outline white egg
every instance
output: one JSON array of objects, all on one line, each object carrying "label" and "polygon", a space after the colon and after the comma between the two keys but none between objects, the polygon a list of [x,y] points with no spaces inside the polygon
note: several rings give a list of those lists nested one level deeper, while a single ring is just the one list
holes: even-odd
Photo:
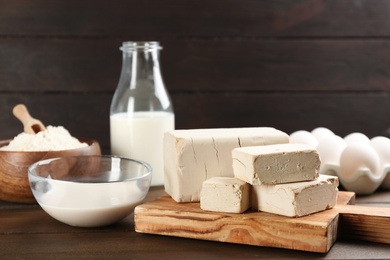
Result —
[{"label": "white egg", "polygon": [[346,147],[346,143],[342,137],[335,135],[330,135],[332,136],[325,137],[320,140],[318,145],[316,148],[320,155],[321,162],[320,171],[328,164],[339,166],[340,164],[340,160],[341,154]]},{"label": "white egg", "polygon": [[390,162],[390,139],[386,137],[382,136],[378,136],[373,138],[372,138],[370,142],[372,147],[377,151],[375,152],[377,152],[382,164],[389,164]]},{"label": "white egg", "polygon": [[327,128],[323,127],[318,127],[311,131],[311,132],[318,141],[321,141],[321,139],[331,136],[335,135],[332,131]]},{"label": "white egg", "polygon": [[380,167],[380,159],[377,153],[373,147],[369,144],[362,142],[353,142],[355,143],[348,144],[341,154],[340,159],[340,175],[346,178],[351,178],[358,170],[363,169],[369,169],[373,175],[380,175],[379,169]]},{"label": "white egg", "polygon": [[368,144],[370,143],[370,139],[365,135],[361,133],[357,132],[354,132],[344,137],[345,142],[348,144],[355,143],[355,142],[359,142]]},{"label": "white egg", "polygon": [[301,130],[294,132],[291,134],[290,135],[290,143],[297,143],[309,145],[309,146],[314,148],[317,146],[318,142],[316,138],[309,132],[305,130]]}]

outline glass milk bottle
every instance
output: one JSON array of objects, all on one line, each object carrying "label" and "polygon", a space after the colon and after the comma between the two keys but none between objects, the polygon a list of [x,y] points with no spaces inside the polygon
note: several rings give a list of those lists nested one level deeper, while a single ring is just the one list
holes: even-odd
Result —
[{"label": "glass milk bottle", "polygon": [[111,154],[127,157],[144,161],[150,164],[153,169],[152,186],[164,185],[163,144],[163,136],[165,132],[174,129],[174,116],[173,107],[168,93],[164,85],[161,74],[159,62],[159,51],[162,49],[159,42],[124,42],[120,49],[123,53],[122,68],[118,85],[112,100],[110,111],[110,128]]}]

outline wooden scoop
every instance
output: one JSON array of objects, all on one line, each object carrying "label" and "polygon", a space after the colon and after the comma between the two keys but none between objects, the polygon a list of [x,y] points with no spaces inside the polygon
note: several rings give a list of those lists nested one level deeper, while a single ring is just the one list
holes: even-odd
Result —
[{"label": "wooden scoop", "polygon": [[22,123],[24,127],[24,132],[27,133],[31,134],[35,134],[46,129],[42,122],[32,117],[31,116],[28,111],[25,105],[21,104],[17,104],[13,109],[13,113],[15,117],[19,119]]}]

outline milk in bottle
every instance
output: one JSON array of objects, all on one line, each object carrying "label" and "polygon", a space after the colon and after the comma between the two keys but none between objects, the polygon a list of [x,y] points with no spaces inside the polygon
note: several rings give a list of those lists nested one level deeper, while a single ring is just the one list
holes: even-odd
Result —
[{"label": "milk in bottle", "polygon": [[152,182],[152,186],[164,185],[163,146],[163,136],[165,132],[174,129],[174,114],[171,101],[162,79],[159,62],[159,51],[161,47],[158,42],[124,42],[121,48],[123,54],[122,69],[120,79],[111,104],[110,115],[110,128],[111,154],[132,158],[150,163],[153,169]]}]

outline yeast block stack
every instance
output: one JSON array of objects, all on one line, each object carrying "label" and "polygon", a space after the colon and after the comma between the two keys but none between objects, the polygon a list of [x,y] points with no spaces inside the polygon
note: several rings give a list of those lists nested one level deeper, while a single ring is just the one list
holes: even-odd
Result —
[{"label": "yeast block stack", "polygon": [[165,191],[177,202],[198,202],[200,199],[200,194],[203,182],[213,177],[233,177],[232,160],[232,149],[247,146],[260,146],[264,145],[288,143],[290,138],[286,133],[270,127],[256,127],[254,128],[242,128],[208,129],[176,130],[168,132],[164,135],[164,163]]},{"label": "yeast block stack", "polygon": [[315,149],[303,144],[290,144],[288,135],[276,129],[267,127],[254,128],[206,129],[176,130],[165,133],[164,138],[164,155],[165,191],[177,202],[200,202],[200,206],[203,210],[219,212],[236,213],[242,213],[251,207],[256,210],[292,217],[299,217],[325,210],[334,207],[337,198],[338,188],[338,177],[319,175],[320,163],[319,153]]},{"label": "yeast block stack", "polygon": [[252,184],[252,208],[256,210],[292,217],[300,217],[334,207],[336,203],[338,190],[338,178],[334,176],[319,175],[320,161],[318,152],[306,145],[294,144],[276,144],[276,145],[236,148],[232,152],[234,176],[247,182]]}]

